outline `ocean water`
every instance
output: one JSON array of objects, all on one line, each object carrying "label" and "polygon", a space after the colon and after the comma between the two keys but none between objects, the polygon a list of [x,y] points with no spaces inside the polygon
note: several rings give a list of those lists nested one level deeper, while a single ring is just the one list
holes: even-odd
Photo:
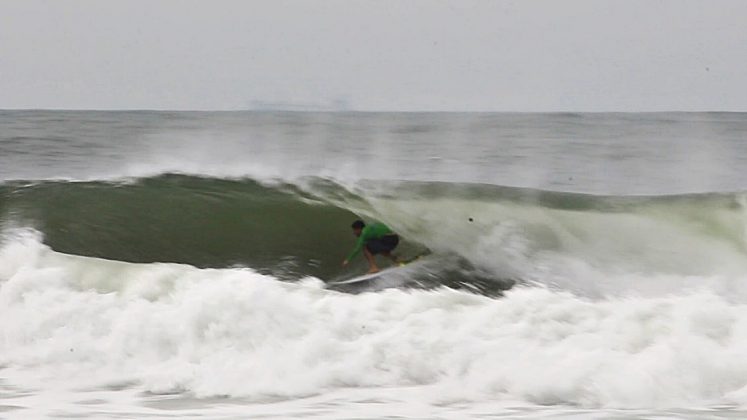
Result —
[{"label": "ocean water", "polygon": [[[422,114],[366,113],[0,111],[0,418],[237,418],[578,419],[747,418],[747,114],[730,113],[616,114]],[[430,255],[376,282],[336,287],[327,284],[359,275],[367,269],[361,259],[345,270],[339,265],[353,244],[349,223],[356,218],[384,221],[402,235],[401,256]]]}]

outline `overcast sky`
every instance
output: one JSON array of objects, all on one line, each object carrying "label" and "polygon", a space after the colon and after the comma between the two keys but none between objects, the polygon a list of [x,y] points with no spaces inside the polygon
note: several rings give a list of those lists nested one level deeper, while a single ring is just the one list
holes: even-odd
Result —
[{"label": "overcast sky", "polygon": [[0,108],[169,109],[240,109],[281,105],[346,107],[362,110],[545,111],[624,111],[703,110],[747,111],[747,0],[637,0],[395,1],[271,0],[267,1],[47,0],[0,0]]}]

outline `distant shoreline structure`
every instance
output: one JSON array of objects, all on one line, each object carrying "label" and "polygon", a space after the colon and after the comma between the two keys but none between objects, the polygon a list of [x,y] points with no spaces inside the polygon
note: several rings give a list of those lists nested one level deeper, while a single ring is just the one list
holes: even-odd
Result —
[{"label": "distant shoreline structure", "polygon": [[349,100],[340,98],[324,103],[314,103],[274,101],[255,100],[251,102],[247,110],[250,111],[280,111],[303,112],[343,112],[354,111],[351,106]]}]

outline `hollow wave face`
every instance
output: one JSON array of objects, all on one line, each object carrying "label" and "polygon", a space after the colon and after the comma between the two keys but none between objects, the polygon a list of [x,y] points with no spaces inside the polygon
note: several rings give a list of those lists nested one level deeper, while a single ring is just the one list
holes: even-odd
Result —
[{"label": "hollow wave face", "polygon": [[[207,268],[245,267],[289,281],[312,276],[326,281],[340,279],[340,263],[355,243],[348,225],[357,218],[383,220],[405,239],[397,251],[406,258],[430,251],[417,284],[432,286],[465,286],[487,293],[505,289],[505,285],[537,283],[594,298],[624,292],[668,292],[704,284],[709,277],[737,278],[747,269],[745,236],[746,228],[745,198],[740,192],[665,196],[616,197],[554,192],[477,184],[398,182],[369,182],[350,187],[320,178],[307,178],[295,184],[258,182],[250,179],[224,179],[168,174],[149,178],[113,182],[17,181],[0,185],[0,222],[7,228],[31,228],[41,233],[45,244],[62,253],[139,263],[172,262]],[[356,269],[363,269],[362,257]]]}]

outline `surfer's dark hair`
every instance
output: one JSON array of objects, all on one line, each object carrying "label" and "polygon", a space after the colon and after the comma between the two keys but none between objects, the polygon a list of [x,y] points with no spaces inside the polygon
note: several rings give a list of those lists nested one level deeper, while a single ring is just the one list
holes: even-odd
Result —
[{"label": "surfer's dark hair", "polygon": [[351,226],[354,229],[362,229],[365,227],[365,223],[361,220],[357,220],[353,222]]}]

